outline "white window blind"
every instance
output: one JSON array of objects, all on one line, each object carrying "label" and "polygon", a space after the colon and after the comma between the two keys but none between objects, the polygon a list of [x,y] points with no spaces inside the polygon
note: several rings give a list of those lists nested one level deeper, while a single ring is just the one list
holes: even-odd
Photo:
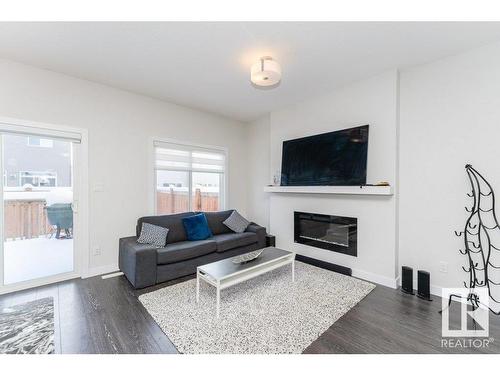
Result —
[{"label": "white window blind", "polygon": [[36,136],[41,137],[47,139],[53,139],[67,141],[75,143],[81,143],[81,134],[73,132],[63,131],[50,129],[40,128],[32,126],[26,125],[11,124],[6,122],[0,122],[0,134],[13,134],[29,136]]},{"label": "white window blind", "polygon": [[210,149],[163,142],[155,141],[155,166],[157,170],[176,170],[181,171],[204,172],[225,173],[226,156],[225,152],[221,150]]}]

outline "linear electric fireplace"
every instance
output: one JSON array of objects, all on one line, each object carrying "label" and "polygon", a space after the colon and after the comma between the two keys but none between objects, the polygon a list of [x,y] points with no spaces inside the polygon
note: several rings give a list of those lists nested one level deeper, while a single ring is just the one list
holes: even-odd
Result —
[{"label": "linear electric fireplace", "polygon": [[357,218],[328,215],[302,212],[294,212],[294,242],[303,244],[333,251],[353,256],[357,256]]}]

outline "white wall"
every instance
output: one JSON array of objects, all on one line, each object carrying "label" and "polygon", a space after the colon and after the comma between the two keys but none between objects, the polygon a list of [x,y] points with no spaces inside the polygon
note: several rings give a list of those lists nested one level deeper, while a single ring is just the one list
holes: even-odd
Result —
[{"label": "white wall", "polygon": [[[277,244],[282,247],[292,249],[301,254],[352,268],[354,275],[392,286],[396,285],[396,205],[394,197],[360,196],[270,194],[270,231],[277,236]],[[281,161],[281,147],[284,140],[332,131],[366,124],[370,124],[367,182],[389,181],[392,185],[396,185],[397,89],[398,75],[396,71],[390,71],[380,75],[352,84],[322,97],[312,99],[289,108],[271,113],[271,175],[279,173]],[[354,217],[358,217],[358,256],[354,257],[294,243],[293,238],[293,214],[295,210]]]},{"label": "white wall", "polygon": [[[149,195],[152,189],[148,176],[150,139],[154,136],[189,142],[228,147],[229,151],[229,205],[246,214],[246,131],[243,124],[214,115],[123,91],[56,73],[0,59],[0,116],[84,128],[89,130],[90,236],[90,247],[99,245],[103,254],[91,257],[90,266],[101,270],[117,264],[118,238],[134,234],[136,220],[140,216],[150,214]],[[93,192],[92,185],[104,184],[104,192]]]},{"label": "white wall", "polygon": [[[434,294],[442,287],[461,285],[465,275],[461,269],[463,258],[458,252],[460,241],[452,232],[462,227],[466,216],[463,208],[468,202],[466,194],[469,190],[463,165],[470,163],[486,176],[500,192],[500,171],[498,167],[500,124],[500,43],[402,71],[399,76],[393,71],[352,84],[329,94],[272,113],[266,117],[247,125],[209,114],[59,74],[0,59],[0,116],[86,128],[89,132],[89,171],[90,187],[103,183],[105,192],[95,193],[90,188],[90,245],[100,245],[103,255],[90,258],[91,267],[105,267],[117,264],[117,238],[133,233],[136,218],[149,213],[148,148],[151,136],[179,139],[183,141],[229,147],[230,156],[229,175],[229,203],[251,219],[270,228],[270,232],[277,235],[278,245],[293,249],[300,253],[353,268],[356,275],[387,284],[393,283],[401,264],[430,271]],[[363,197],[272,195],[263,193],[262,189],[280,169],[282,140],[288,139],[370,123],[368,182],[387,180],[399,190],[399,222],[396,197]],[[359,257],[355,258],[293,243],[292,211],[300,210],[356,216],[360,219]],[[448,264],[448,273],[439,272],[440,261]],[[400,140],[398,148],[398,109]],[[399,178],[397,165],[399,148]]]},{"label": "white wall", "polygon": [[269,195],[263,192],[263,187],[271,183],[270,170],[270,115],[267,116],[252,122],[247,125],[247,134],[248,152],[247,161],[248,185],[247,192],[248,196],[247,205],[248,219],[269,228]]},{"label": "white wall", "polygon": [[[370,136],[368,166],[368,183],[387,179],[395,188],[396,196],[389,198],[270,194],[270,232],[277,235],[278,245],[320,259],[353,268],[353,274],[389,285],[391,280],[398,276],[401,264],[411,266],[415,270],[422,269],[431,272],[431,293],[439,295],[442,287],[461,287],[466,275],[461,268],[466,259],[458,251],[462,242],[452,232],[462,229],[467,216],[464,208],[470,201],[466,194],[470,190],[464,168],[465,164],[470,163],[486,176],[495,189],[500,190],[500,171],[497,161],[500,157],[500,44],[494,44],[427,64],[403,70],[400,74],[391,72],[347,86],[326,96],[311,99],[303,103],[272,113],[270,131],[271,146],[269,180],[280,171],[282,140],[289,139],[364,124],[370,124]],[[293,226],[292,215],[294,210],[300,210],[359,217],[360,255],[355,258],[293,243]],[[440,271],[443,262],[447,272]]]},{"label": "white wall", "polygon": [[[498,194],[500,189],[500,44],[495,44],[401,72],[400,81],[400,239],[400,264],[412,266],[430,271],[434,294],[438,294],[441,287],[461,287],[466,275],[461,269],[465,258],[458,252],[462,241],[454,235],[453,230],[462,230],[467,216],[463,206],[470,206],[470,199],[465,194],[470,191],[464,167],[469,162],[486,177]],[[448,273],[439,272],[440,261],[448,264]]]}]

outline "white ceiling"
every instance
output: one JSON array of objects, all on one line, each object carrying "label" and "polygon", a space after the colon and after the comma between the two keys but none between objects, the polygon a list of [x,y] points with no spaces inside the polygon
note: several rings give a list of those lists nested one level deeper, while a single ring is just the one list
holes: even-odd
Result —
[{"label": "white ceiling", "polygon": [[[364,78],[392,68],[402,68],[431,61],[485,44],[500,41],[500,23],[309,23],[281,22],[263,23],[136,23],[0,23],[0,57],[18,61],[74,76],[244,121],[255,119],[266,113],[326,92],[346,83]],[[284,78],[278,88],[266,91],[256,89],[249,84],[249,66],[262,55],[271,55],[281,63]]]}]

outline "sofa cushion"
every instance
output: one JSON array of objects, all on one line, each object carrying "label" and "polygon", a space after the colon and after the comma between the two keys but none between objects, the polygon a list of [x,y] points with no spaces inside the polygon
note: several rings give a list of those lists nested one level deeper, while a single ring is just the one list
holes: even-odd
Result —
[{"label": "sofa cushion", "polygon": [[248,220],[247,220],[242,216],[235,210],[234,210],[230,216],[222,223],[225,225],[233,231],[237,233],[242,233],[246,230],[250,223]]},{"label": "sofa cushion", "polygon": [[232,231],[225,225],[222,223],[232,214],[233,210],[225,210],[227,211],[209,212],[204,212],[207,219],[209,227],[213,235],[228,233],[232,233]]},{"label": "sofa cushion", "polygon": [[200,213],[182,219],[187,238],[190,241],[204,240],[212,237],[212,233],[209,228],[207,220],[204,213]]},{"label": "sofa cushion", "polygon": [[215,235],[212,239],[217,245],[217,252],[222,252],[230,250],[235,248],[252,244],[258,242],[258,238],[256,234],[251,232],[246,232],[242,233],[232,233]]},{"label": "sofa cushion", "polygon": [[172,214],[168,215],[152,216],[142,217],[138,219],[136,234],[138,238],[139,237],[143,222],[163,227],[170,229],[167,237],[167,244],[173,243],[181,241],[186,241],[187,238],[182,221],[183,218],[194,215],[194,212],[184,212],[186,213]]},{"label": "sofa cushion", "polygon": [[168,264],[194,258],[208,254],[216,251],[216,242],[212,240],[203,240],[199,241],[185,241],[169,244],[165,247],[157,250],[157,264]]},{"label": "sofa cushion", "polygon": [[166,245],[166,241],[169,229],[151,224],[147,223],[142,223],[142,229],[139,237],[137,240],[138,243],[145,244],[149,244],[153,245],[157,247],[163,247]]}]

